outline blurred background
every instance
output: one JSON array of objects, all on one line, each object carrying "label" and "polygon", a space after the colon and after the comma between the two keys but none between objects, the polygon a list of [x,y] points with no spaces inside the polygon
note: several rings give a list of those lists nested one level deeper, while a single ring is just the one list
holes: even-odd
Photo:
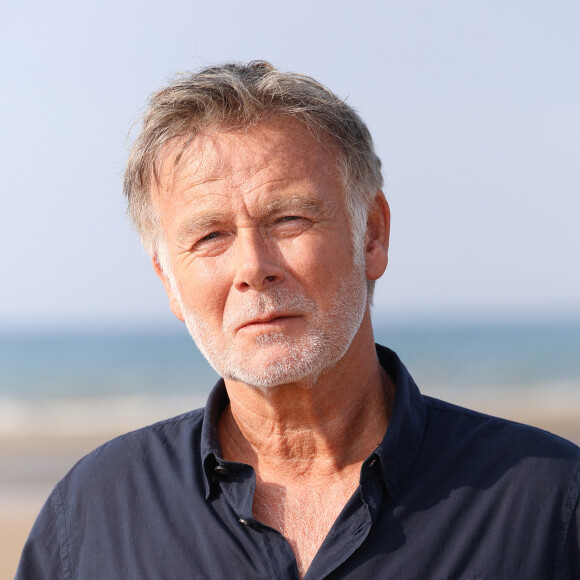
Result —
[{"label": "blurred background", "polygon": [[290,5],[254,0],[213,3],[141,0],[85,2],[29,0],[4,6],[0,27],[3,72],[0,99],[0,266],[0,563],[0,577],[12,577],[23,541],[50,489],[79,457],[109,437],[203,404],[216,378],[169,310],[163,290],[126,219],[120,184],[131,130],[149,95],[179,72],[229,60],[267,59],[281,69],[309,73],[348,100],[368,123],[384,164],[385,188],[393,214],[390,266],[377,287],[374,314],[378,340],[397,350],[423,391],[460,404],[534,424],[580,442],[580,75],[580,3],[567,0],[550,3],[531,0],[468,2],[458,0],[394,2],[296,1]]}]

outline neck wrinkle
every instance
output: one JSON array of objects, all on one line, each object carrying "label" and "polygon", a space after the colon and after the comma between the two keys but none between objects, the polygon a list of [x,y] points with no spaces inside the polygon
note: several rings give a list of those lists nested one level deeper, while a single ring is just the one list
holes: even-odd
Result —
[{"label": "neck wrinkle", "polygon": [[230,397],[230,405],[223,413],[219,423],[219,436],[225,459],[251,464],[262,477],[270,478],[265,474],[274,474],[278,477],[302,479],[311,475],[318,477],[340,477],[341,473],[353,466],[358,467],[383,438],[391,411],[394,387],[378,363],[363,376],[349,377],[338,384],[328,375],[321,378],[313,389],[305,389],[295,386],[281,396],[256,396],[255,391],[248,397],[237,397],[237,388]]}]

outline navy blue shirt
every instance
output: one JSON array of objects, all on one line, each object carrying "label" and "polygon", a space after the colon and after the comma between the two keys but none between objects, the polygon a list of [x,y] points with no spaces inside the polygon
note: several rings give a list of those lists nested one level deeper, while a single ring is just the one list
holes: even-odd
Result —
[{"label": "navy blue shirt", "polygon": [[[338,578],[543,580],[580,578],[580,448],[564,440],[534,428],[477,413],[421,395],[404,366],[392,351],[378,346],[379,360],[396,385],[396,397],[390,423],[383,441],[361,466],[360,485],[338,517],[307,572],[305,579]],[[299,577],[293,552],[284,536],[251,517],[255,478],[252,467],[222,460],[216,429],[218,417],[229,401],[221,380],[211,393],[205,410],[198,410],[125,435],[107,443],[80,461],[55,488],[37,519],[23,552],[16,579],[121,580],[208,578],[294,579]]]}]

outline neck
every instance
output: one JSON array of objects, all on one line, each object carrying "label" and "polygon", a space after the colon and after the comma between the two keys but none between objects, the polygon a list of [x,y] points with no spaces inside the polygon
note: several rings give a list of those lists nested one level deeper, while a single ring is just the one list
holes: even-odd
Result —
[{"label": "neck", "polygon": [[377,359],[371,330],[367,340],[362,340],[358,334],[345,355],[335,367],[321,375],[314,385],[296,384],[284,385],[265,392],[231,381],[225,381],[231,403],[220,419],[219,438],[225,458],[254,465],[259,477],[274,477],[289,484],[299,479],[302,485],[311,476],[319,480],[325,476],[335,479],[358,467],[383,438],[387,426],[393,395],[393,388]]}]

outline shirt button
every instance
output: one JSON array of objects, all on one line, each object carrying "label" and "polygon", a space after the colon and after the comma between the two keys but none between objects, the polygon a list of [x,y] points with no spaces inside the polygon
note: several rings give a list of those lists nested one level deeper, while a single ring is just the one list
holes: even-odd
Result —
[{"label": "shirt button", "polygon": [[221,465],[216,465],[214,468],[214,470],[217,474],[222,475],[228,475],[230,474],[230,470],[226,467]]},{"label": "shirt button", "polygon": [[251,528],[256,529],[257,527],[254,523],[243,518],[239,518],[239,522],[246,526],[247,526]]}]

